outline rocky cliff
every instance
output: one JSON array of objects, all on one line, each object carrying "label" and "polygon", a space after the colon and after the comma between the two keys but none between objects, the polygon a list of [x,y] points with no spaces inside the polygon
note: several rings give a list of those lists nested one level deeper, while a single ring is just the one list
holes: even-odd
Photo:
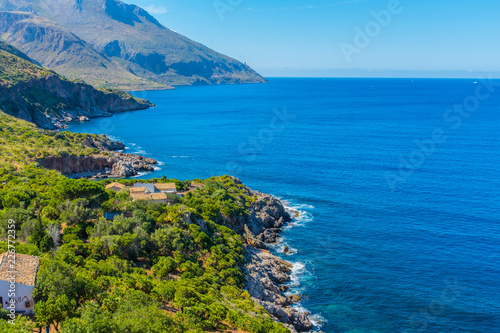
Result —
[{"label": "rocky cliff", "polygon": [[32,122],[43,128],[52,129],[65,127],[64,122],[72,121],[82,116],[90,118],[108,115],[117,112],[146,109],[154,105],[148,101],[138,99],[124,92],[108,89],[97,89],[87,84],[66,79],[51,71],[40,67],[11,53],[0,49],[0,108],[5,112],[18,118]]},{"label": "rocky cliff", "polygon": [[[290,280],[292,265],[271,253],[266,244],[275,243],[285,224],[293,220],[281,202],[273,196],[255,191],[245,186],[246,195],[257,198],[248,210],[249,215],[225,221],[226,225],[230,226],[237,232],[241,234],[246,244],[246,255],[247,263],[245,268],[247,281],[246,288],[253,300],[261,305],[279,321],[283,323],[293,332],[303,332],[311,330],[313,326],[306,313],[301,312],[291,306],[301,299],[298,295],[284,295],[288,289],[287,284]],[[241,181],[234,178],[236,184],[242,185]]]},{"label": "rocky cliff", "polygon": [[144,171],[154,171],[154,167],[157,163],[156,160],[137,155],[119,152],[114,150],[121,150],[125,148],[124,143],[109,140],[102,137],[93,138],[88,137],[84,144],[91,148],[100,149],[100,153],[92,155],[79,155],[49,156],[37,160],[38,163],[45,168],[57,171],[65,175],[74,177],[103,178],[111,177],[114,178],[125,178],[135,176]]}]

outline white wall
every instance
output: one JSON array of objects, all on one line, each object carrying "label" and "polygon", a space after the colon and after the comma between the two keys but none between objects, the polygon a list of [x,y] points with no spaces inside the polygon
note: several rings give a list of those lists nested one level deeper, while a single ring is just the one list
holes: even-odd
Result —
[{"label": "white wall", "polygon": [[[34,303],[32,294],[33,292],[34,286],[29,286],[15,283],[15,289],[16,311],[24,311],[27,313],[34,313]],[[0,280],[0,297],[2,297],[3,308],[7,310],[8,303],[10,299],[8,295],[10,287],[10,282],[6,281]],[[31,301],[31,307],[25,308],[26,301]]]}]

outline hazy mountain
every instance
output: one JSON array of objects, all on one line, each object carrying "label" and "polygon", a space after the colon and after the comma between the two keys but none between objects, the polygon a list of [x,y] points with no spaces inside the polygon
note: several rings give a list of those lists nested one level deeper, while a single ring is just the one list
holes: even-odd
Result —
[{"label": "hazy mountain", "polygon": [[152,106],[150,102],[136,98],[124,92],[110,89],[97,89],[87,84],[66,79],[49,69],[39,67],[25,55],[18,50],[0,41],[0,109],[8,114],[34,123],[43,128],[56,128],[64,126],[63,122],[77,119],[81,116],[92,117],[107,115],[114,112],[128,111],[148,108]]},{"label": "hazy mountain", "polygon": [[66,29],[45,18],[26,12],[0,12],[0,35],[7,42],[20,49],[33,59],[42,65],[68,77],[81,80],[97,86],[110,86],[128,90],[146,88],[165,88],[161,85],[139,77],[133,74],[125,68],[103,55],[87,43]]},{"label": "hazy mountain", "polygon": [[[231,58],[216,52],[177,33],[166,28],[144,10],[134,5],[129,5],[117,0],[3,0],[0,9],[8,11],[28,11],[45,18],[66,29],[81,40],[88,43],[105,58],[113,61],[140,77],[160,83],[174,85],[191,84],[249,83],[266,82],[263,78],[248,66]],[[71,54],[61,56],[60,60],[67,59],[68,66],[73,68],[78,67],[70,63]],[[21,40],[16,40],[16,45],[25,50]],[[15,35],[15,31],[11,31],[10,35]],[[60,54],[58,50],[53,51]]]}]

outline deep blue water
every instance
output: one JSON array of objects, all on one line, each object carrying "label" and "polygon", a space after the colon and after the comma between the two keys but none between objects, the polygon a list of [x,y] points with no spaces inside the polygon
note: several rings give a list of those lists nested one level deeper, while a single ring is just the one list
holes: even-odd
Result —
[{"label": "deep blue water", "polygon": [[[482,100],[474,99],[477,90],[483,84],[478,80],[375,79],[271,79],[269,84],[256,85],[181,87],[174,91],[138,92],[137,96],[149,99],[159,106],[145,111],[125,113],[72,126],[72,131],[108,134],[126,143],[129,151],[144,154],[162,161],[161,170],[142,178],[166,176],[182,179],[205,178],[213,175],[234,174],[255,189],[274,194],[301,211],[300,219],[283,233],[283,240],[295,253],[284,257],[295,264],[293,291],[301,293],[303,300],[300,305],[312,313],[324,332],[406,332],[460,332],[477,333],[500,332],[500,93],[500,87],[491,87],[492,96],[483,96],[488,90],[480,90]],[[471,112],[458,117],[446,111],[465,102]],[[415,140],[425,143],[421,151]]]}]

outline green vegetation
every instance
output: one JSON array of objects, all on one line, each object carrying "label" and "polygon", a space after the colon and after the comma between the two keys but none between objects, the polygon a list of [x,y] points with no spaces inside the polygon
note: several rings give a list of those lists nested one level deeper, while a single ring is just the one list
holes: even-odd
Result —
[{"label": "green vegetation", "polygon": [[[32,63],[2,49],[0,49],[0,84],[5,85],[9,88],[21,82],[26,82],[32,79],[44,78],[50,75],[56,75],[53,71],[42,68]],[[16,49],[12,48],[7,48],[10,49]]]},{"label": "green vegetation", "polygon": [[34,165],[37,159],[51,156],[55,157],[62,156],[66,156],[70,154],[79,155],[90,155],[99,153],[99,150],[87,146],[83,143],[89,138],[96,140],[105,140],[105,137],[101,136],[86,134],[66,132],[57,132],[38,129],[35,125],[22,120],[17,119],[0,111],[0,167],[13,165],[20,168],[29,165]]},{"label": "green vegetation", "polygon": [[[64,132],[56,135],[38,130],[32,125],[4,114],[0,116],[1,161],[17,161],[18,167],[6,162],[0,165],[0,235],[5,239],[8,220],[15,219],[18,241],[16,252],[41,256],[41,263],[34,294],[35,299],[36,327],[52,325],[62,332],[80,333],[95,332],[187,332],[224,331],[231,327],[254,333],[289,332],[281,324],[277,324],[261,306],[253,302],[244,288],[244,247],[240,236],[233,231],[231,221],[246,216],[249,204],[254,198],[248,197],[242,185],[237,185],[230,176],[209,178],[203,182],[203,187],[178,198],[172,206],[141,201],[133,202],[126,189],[116,193],[104,188],[111,180],[96,182],[83,179],[69,179],[55,172],[32,165],[29,161],[43,154],[61,154],[66,148],[68,152],[90,153],[81,145],[85,135]],[[31,332],[28,322],[19,320],[15,327],[0,318],[0,332]],[[133,217],[118,216],[111,220],[104,219],[104,212],[130,212]],[[186,189],[190,182],[174,180],[179,189]],[[6,251],[6,241],[0,241],[0,251]],[[171,182],[166,178],[150,180],[154,182]],[[132,180],[117,180],[128,185]]]}]

